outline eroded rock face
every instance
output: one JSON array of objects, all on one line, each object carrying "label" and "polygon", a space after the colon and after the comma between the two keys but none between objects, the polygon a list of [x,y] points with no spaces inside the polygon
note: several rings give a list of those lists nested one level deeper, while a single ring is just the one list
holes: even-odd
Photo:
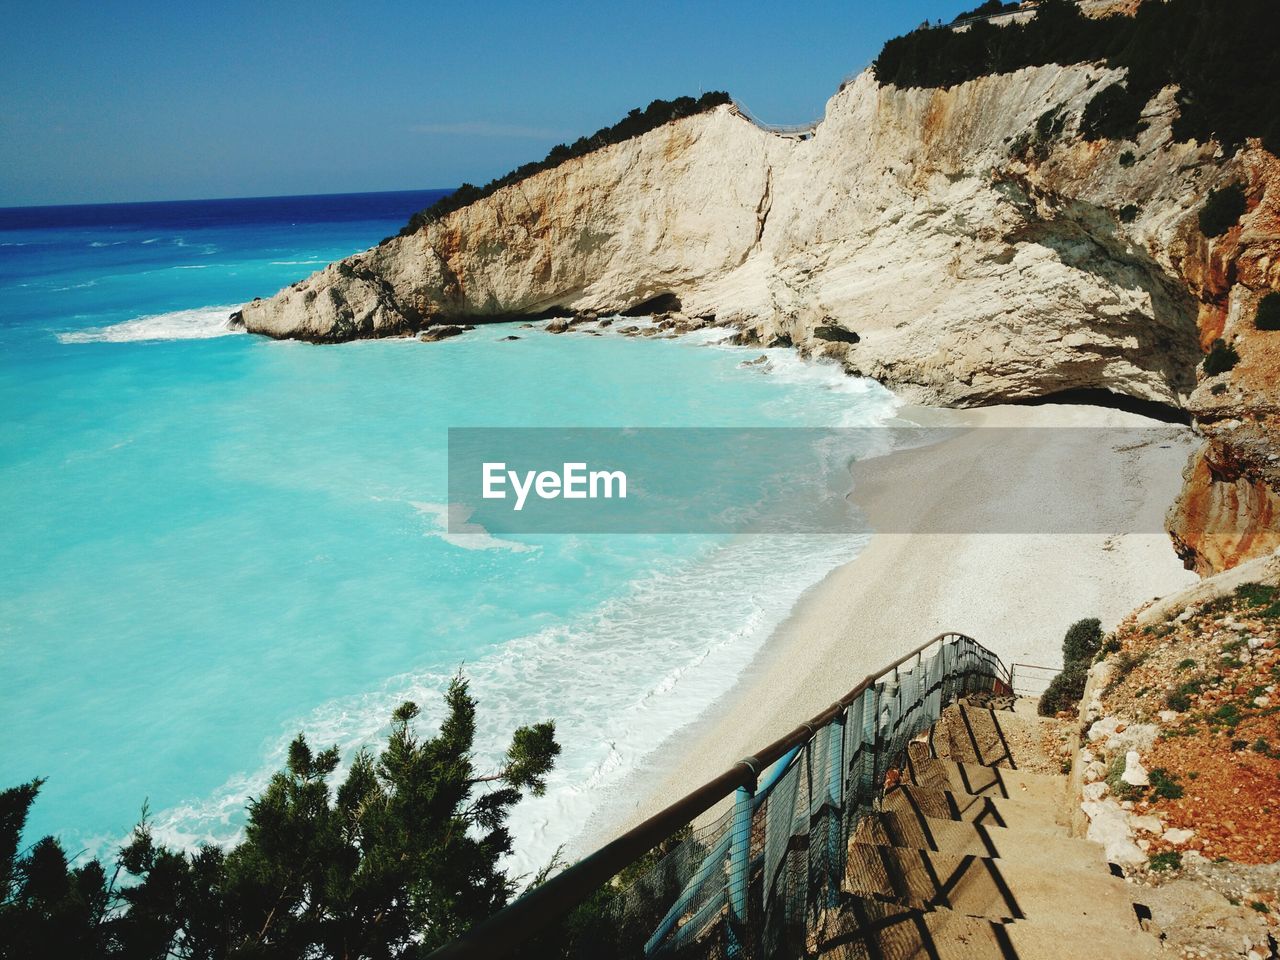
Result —
[{"label": "eroded rock face", "polygon": [[1206,575],[1280,548],[1280,332],[1255,330],[1254,319],[1262,295],[1280,288],[1280,161],[1263,150],[1245,153],[1235,169],[1235,178],[1246,185],[1249,209],[1237,225],[1212,241],[1196,234],[1184,238],[1179,264],[1198,300],[1202,346],[1220,337],[1235,347],[1240,359],[1228,372],[1202,378],[1186,403],[1207,440],[1185,472],[1183,493],[1169,514],[1169,526],[1175,545],[1187,565]]},{"label": "eroded rock face", "polygon": [[[1235,510],[1272,526],[1277,484],[1274,472],[1277,345],[1251,327],[1252,310],[1263,290],[1280,287],[1276,159],[1255,146],[1226,160],[1213,144],[1173,142],[1174,92],[1166,89],[1146,106],[1146,129],[1132,142],[1084,142],[1074,132],[1085,103],[1122,73],[1095,65],[1047,66],[973,80],[946,90],[881,87],[865,72],[833,97],[813,138],[799,142],[768,134],[725,105],[533,176],[413,233],[342,261],[242,311],[243,323],[253,332],[323,341],[406,334],[436,325],[550,315],[612,314],[647,304],[741,328],[741,342],[792,345],[889,384],[913,399],[958,406],[1098,389],[1192,411],[1208,436],[1205,470],[1191,470],[1184,505],[1170,519],[1187,562],[1210,571],[1264,548],[1264,536],[1213,549],[1195,532],[1197,515]],[[1234,179],[1248,183],[1251,207],[1238,227],[1211,242],[1200,234],[1195,217],[1209,190]],[[1197,367],[1208,344],[1216,337],[1238,338],[1241,360],[1223,392],[1198,381]],[[1228,480],[1207,467],[1229,461],[1240,471]]]}]

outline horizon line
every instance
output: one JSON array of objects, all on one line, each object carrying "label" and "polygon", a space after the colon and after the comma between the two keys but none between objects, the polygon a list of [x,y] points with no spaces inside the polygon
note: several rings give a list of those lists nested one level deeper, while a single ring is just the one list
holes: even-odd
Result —
[{"label": "horizon line", "polygon": [[360,190],[238,196],[193,197],[139,200],[92,201],[25,204],[0,204],[0,213],[8,211],[59,208],[86,207],[129,206],[250,200],[278,200],[328,197],[449,191],[459,189],[457,185],[446,187],[405,188],[390,190]]}]

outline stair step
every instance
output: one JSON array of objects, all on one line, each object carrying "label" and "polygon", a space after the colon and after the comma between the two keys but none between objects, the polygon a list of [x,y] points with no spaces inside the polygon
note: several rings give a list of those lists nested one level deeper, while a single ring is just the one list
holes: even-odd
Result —
[{"label": "stair step", "polygon": [[1049,801],[1058,806],[1065,801],[1067,778],[1063,776],[1030,773],[1023,771],[969,764],[927,756],[927,744],[912,744],[908,752],[907,780],[922,787],[976,795]]},{"label": "stair step", "polygon": [[1072,918],[1048,921],[1019,920],[1005,923],[971,917],[948,910],[928,911],[905,909],[860,897],[848,896],[820,919],[814,945],[817,956],[827,960],[1018,960],[1071,960],[1086,955],[1093,960],[1145,960],[1159,956],[1158,940],[1138,930],[1081,928]]},{"label": "stair step", "polygon": [[1067,834],[1066,827],[1054,821],[1061,805],[1050,800],[1012,799],[928,789],[910,783],[892,788],[883,798],[882,809],[943,819],[970,822],[1028,832],[1062,836]]},{"label": "stair step", "polygon": [[[1005,736],[997,717],[997,712],[988,708],[954,704],[946,708],[936,726],[933,741],[939,755],[956,761],[1016,770],[1017,764],[1011,744]],[[1011,715],[1012,711],[999,711]]]},{"label": "stair step", "polygon": [[[1061,761],[1059,750],[1060,740],[1056,736],[1045,739],[1053,726],[1049,719],[1038,716],[1035,701],[1023,698],[1016,701],[1010,709],[988,711],[984,722],[997,724],[1002,737],[1001,747],[1007,749],[1013,760],[1015,768],[1023,771],[1053,773],[1058,772]],[[961,710],[971,710],[976,709],[962,704]]]},{"label": "stair step", "polygon": [[945,852],[951,854],[967,854],[1045,864],[1063,863],[1088,868],[1105,869],[1102,847],[1086,840],[916,815],[894,810],[869,814],[859,821],[852,838],[858,842]]},{"label": "stair step", "polygon": [[1139,929],[1131,897],[1132,889],[1100,867],[1088,868],[1058,864],[1043,866],[1035,863],[857,843],[849,847],[844,889],[849,893],[919,909],[943,908],[968,915],[1002,920],[1068,918],[1075,924],[1108,925],[1108,929]]}]

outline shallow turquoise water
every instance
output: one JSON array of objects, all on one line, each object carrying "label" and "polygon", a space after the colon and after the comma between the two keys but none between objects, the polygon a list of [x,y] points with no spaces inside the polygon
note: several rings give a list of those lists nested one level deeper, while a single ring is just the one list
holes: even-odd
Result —
[{"label": "shallow turquoise water", "polygon": [[326,219],[322,208],[242,224],[188,220],[2,228],[0,252],[0,567],[0,729],[0,785],[48,776],[30,829],[61,833],[73,850],[124,834],[147,799],[162,835],[178,841],[233,836],[244,802],[280,760],[282,745],[298,729],[349,750],[376,741],[393,704],[417,698],[431,721],[446,678],[463,663],[482,702],[482,749],[493,757],[513,725],[555,716],[565,750],[547,798],[523,806],[516,817],[523,865],[541,863],[587,816],[599,796],[648,751],[725,689],[804,589],[858,550],[858,538],[623,536],[454,537],[445,528],[445,432],[448,426],[741,426],[869,424],[889,416],[895,404],[885,391],[776,351],[770,375],[738,366],[748,353],[694,339],[674,342],[544,334],[541,330],[484,329],[438,344],[392,341],[322,347],[222,334],[223,310],[391,233],[402,218]]}]

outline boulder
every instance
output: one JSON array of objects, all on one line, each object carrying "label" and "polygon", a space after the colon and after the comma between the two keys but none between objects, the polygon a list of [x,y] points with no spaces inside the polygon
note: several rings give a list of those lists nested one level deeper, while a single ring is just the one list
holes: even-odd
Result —
[{"label": "boulder", "polygon": [[1107,860],[1120,865],[1134,867],[1144,864],[1147,858],[1145,852],[1135,843],[1130,830],[1127,813],[1111,800],[1084,801],[1081,806],[1089,820],[1086,838],[1104,846]]},{"label": "boulder", "polygon": [[821,325],[814,328],[814,337],[825,341],[852,344],[860,343],[861,337],[857,333],[836,325]]}]

